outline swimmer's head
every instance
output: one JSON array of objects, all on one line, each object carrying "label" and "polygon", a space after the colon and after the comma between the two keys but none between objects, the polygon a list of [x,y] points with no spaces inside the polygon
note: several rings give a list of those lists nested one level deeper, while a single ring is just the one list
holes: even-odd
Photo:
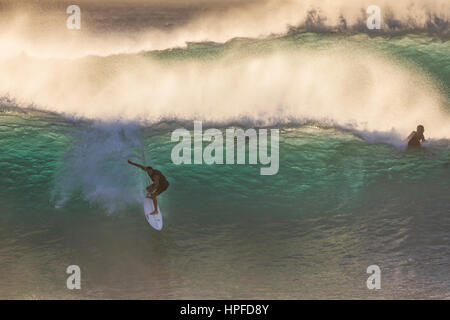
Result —
[{"label": "swimmer's head", "polygon": [[424,126],[422,125],[418,125],[417,128],[417,132],[422,133],[424,132]]}]

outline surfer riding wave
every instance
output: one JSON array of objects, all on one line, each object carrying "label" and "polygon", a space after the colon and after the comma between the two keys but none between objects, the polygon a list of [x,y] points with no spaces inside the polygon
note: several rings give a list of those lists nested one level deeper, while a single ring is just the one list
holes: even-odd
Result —
[{"label": "surfer riding wave", "polygon": [[149,214],[154,215],[158,213],[157,204],[157,197],[169,187],[169,183],[164,175],[160,171],[153,168],[149,166],[144,166],[133,162],[128,159],[128,163],[137,167],[145,171],[153,182],[154,183],[146,187],[147,193],[146,197],[153,200],[154,207],[154,211]]}]

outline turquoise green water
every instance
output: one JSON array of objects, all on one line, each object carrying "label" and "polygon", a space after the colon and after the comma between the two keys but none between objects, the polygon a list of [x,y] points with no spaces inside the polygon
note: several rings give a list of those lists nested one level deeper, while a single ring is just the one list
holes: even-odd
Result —
[{"label": "turquoise green water", "polygon": [[[449,271],[450,189],[450,141],[444,137],[432,137],[422,150],[406,151],[395,132],[374,132],[305,119],[273,125],[280,130],[278,175],[264,176],[259,175],[260,165],[174,165],[171,160],[171,152],[176,143],[170,141],[171,132],[178,127],[193,127],[187,119],[162,119],[151,124],[127,121],[103,122],[71,118],[66,115],[29,110],[3,98],[0,113],[0,298],[385,298],[448,298],[450,290]],[[213,61],[226,54],[249,55],[279,49],[290,51],[309,49],[325,52],[334,44],[358,46],[365,50],[375,50],[429,79],[439,93],[443,108],[448,108],[450,97],[450,43],[420,35],[403,36],[391,39],[379,37],[297,34],[279,39],[261,41],[239,40],[220,46],[210,44],[194,45],[185,49],[145,53],[145,57],[172,63],[195,60]],[[170,188],[159,198],[165,225],[161,233],[151,229],[144,217],[142,203],[143,175],[125,163],[127,159],[146,162],[163,172],[170,182]],[[366,289],[366,268],[374,263],[382,269],[382,290],[374,292]],[[82,291],[71,291],[66,288],[66,266],[79,265],[82,271]],[[253,119],[238,119],[232,123],[246,129]],[[222,129],[231,123],[219,123]]]}]

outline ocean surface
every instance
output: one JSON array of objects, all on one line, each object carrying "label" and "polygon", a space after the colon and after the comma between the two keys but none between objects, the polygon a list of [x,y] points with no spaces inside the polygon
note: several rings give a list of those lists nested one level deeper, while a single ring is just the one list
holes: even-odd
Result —
[{"label": "ocean surface", "polygon": [[[339,299],[450,299],[450,42],[424,33],[370,36],[362,33],[292,32],[287,35],[262,39],[237,38],[223,43],[190,43],[187,47],[61,60],[16,56],[1,65],[0,136],[0,299]],[[203,121],[204,128],[277,128],[280,132],[278,174],[270,176],[260,176],[260,165],[175,165],[171,159],[171,134],[177,127],[192,130],[194,120]],[[158,198],[165,223],[160,233],[149,226],[143,213],[144,174],[126,163],[127,159],[153,166],[165,174],[171,187]],[[427,141],[421,150],[406,150],[406,137],[419,124],[424,124]],[[81,270],[81,290],[66,289],[66,267],[77,264]],[[381,268],[381,290],[369,290],[366,284],[370,264]]]}]

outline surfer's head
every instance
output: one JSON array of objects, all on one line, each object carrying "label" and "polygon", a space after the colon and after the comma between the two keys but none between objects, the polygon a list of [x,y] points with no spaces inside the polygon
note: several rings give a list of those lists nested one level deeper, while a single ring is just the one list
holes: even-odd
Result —
[{"label": "surfer's head", "polygon": [[149,174],[152,174],[153,170],[154,169],[150,166],[148,166],[147,165],[146,170]]},{"label": "surfer's head", "polygon": [[417,128],[417,132],[419,133],[423,133],[424,131],[424,126],[422,125],[418,125]]}]

